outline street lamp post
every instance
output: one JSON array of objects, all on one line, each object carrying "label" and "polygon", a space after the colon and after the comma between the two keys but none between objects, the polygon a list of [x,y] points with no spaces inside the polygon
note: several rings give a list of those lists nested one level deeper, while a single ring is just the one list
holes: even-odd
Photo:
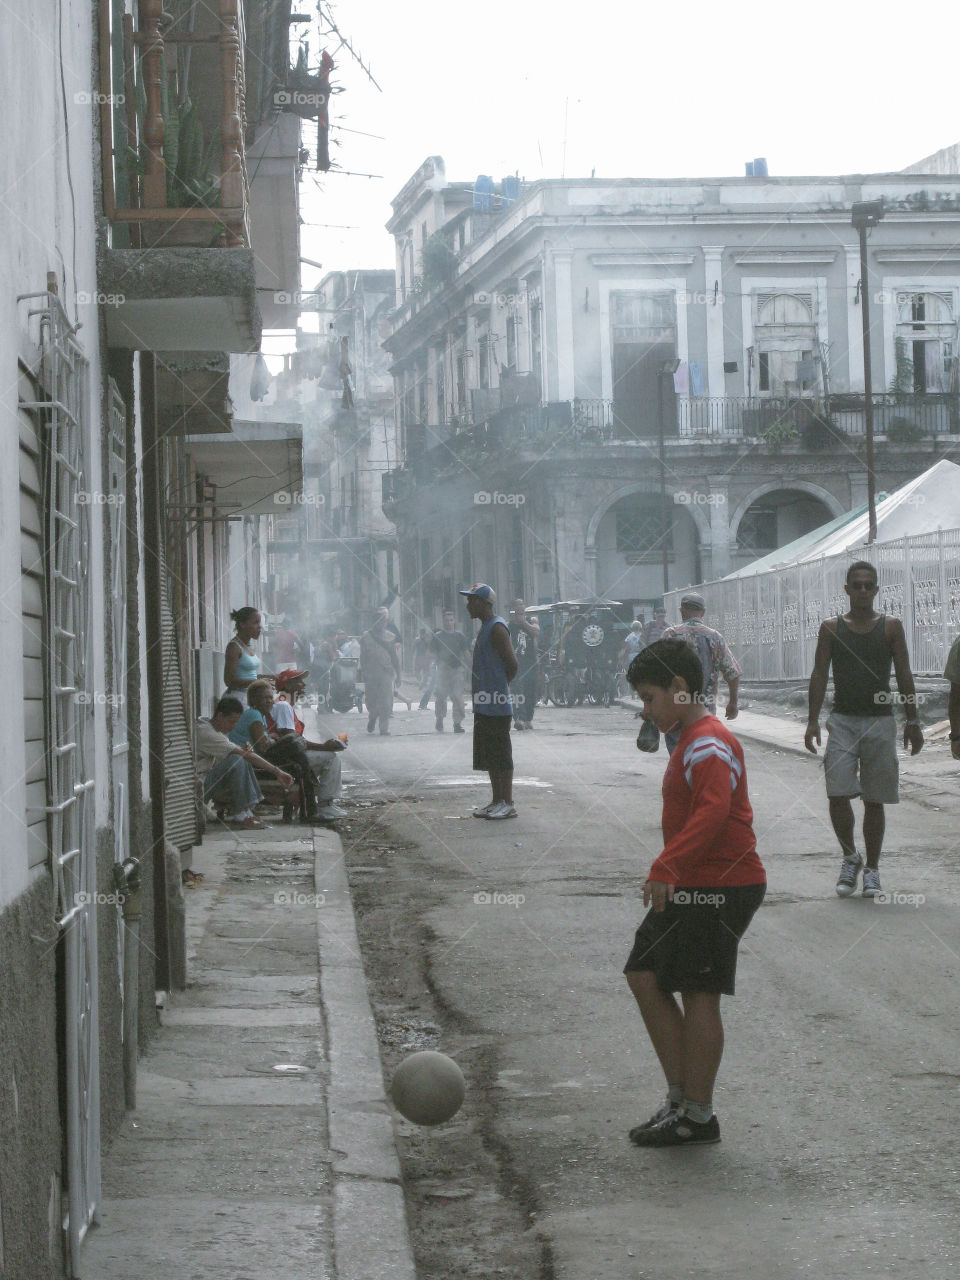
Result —
[{"label": "street lamp post", "polygon": [[868,280],[866,236],[868,228],[877,225],[884,215],[883,200],[854,202],[851,211],[851,221],[859,236],[860,258],[860,297],[861,303],[864,358],[864,386],[865,396],[864,407],[869,525],[868,542],[875,543],[877,535],[876,502],[876,485],[874,463],[873,417]]},{"label": "street lamp post", "polygon": [[[660,492],[661,536],[663,588],[664,595],[668,590],[668,566],[669,560],[668,523],[666,497],[664,405],[663,382],[664,378],[673,376],[680,364],[678,358],[664,362],[657,375],[658,395],[658,449]],[[672,520],[669,525],[672,531]]]}]

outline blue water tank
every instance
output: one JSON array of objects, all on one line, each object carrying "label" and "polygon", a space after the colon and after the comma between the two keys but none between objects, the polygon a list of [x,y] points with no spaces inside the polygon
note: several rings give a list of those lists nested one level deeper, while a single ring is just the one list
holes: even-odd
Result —
[{"label": "blue water tank", "polygon": [[768,177],[768,168],[766,158],[755,158],[753,162],[753,177]]},{"label": "blue water tank", "polygon": [[493,208],[495,185],[492,177],[487,175],[479,175],[475,181],[473,206],[475,211],[482,212],[491,212]]},{"label": "blue water tank", "polygon": [[520,185],[518,177],[514,175],[510,175],[502,179],[501,186],[502,201],[505,206],[512,203],[518,198]]}]

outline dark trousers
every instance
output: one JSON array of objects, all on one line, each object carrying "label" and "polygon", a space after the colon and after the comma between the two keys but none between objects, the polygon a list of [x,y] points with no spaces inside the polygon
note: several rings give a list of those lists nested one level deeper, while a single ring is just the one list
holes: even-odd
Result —
[{"label": "dark trousers", "polygon": [[514,704],[514,716],[516,720],[528,723],[532,722],[536,703],[539,695],[539,668],[536,664],[517,674],[511,687],[511,692]]},{"label": "dark trousers", "polygon": [[316,782],[306,751],[298,734],[291,733],[275,741],[261,753],[263,757],[292,775],[300,786],[303,806],[303,817],[313,813],[317,807]]}]

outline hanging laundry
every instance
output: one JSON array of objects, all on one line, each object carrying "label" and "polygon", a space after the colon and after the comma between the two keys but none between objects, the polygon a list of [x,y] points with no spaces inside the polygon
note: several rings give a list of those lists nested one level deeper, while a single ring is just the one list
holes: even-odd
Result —
[{"label": "hanging laundry", "polygon": [[679,395],[689,395],[690,386],[689,369],[689,364],[683,360],[679,365],[673,376],[675,393]]},{"label": "hanging laundry", "polygon": [[691,361],[689,365],[690,377],[690,388],[691,394],[695,397],[699,397],[704,394],[703,385],[702,366],[700,361]]}]

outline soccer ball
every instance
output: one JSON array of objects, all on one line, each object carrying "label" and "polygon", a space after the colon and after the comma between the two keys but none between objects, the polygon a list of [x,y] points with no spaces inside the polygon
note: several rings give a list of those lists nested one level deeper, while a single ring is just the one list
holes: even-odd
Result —
[{"label": "soccer ball", "polygon": [[457,1063],[441,1052],[428,1050],[410,1054],[399,1065],[393,1079],[390,1092],[394,1105],[405,1118],[417,1124],[427,1126],[440,1124],[450,1119],[459,1110],[465,1095],[465,1079]]}]

